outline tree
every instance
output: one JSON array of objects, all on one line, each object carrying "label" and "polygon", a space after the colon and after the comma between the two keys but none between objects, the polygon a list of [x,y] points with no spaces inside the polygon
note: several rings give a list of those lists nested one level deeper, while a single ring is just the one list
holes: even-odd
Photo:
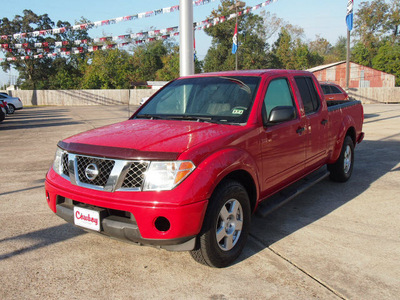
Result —
[{"label": "tree", "polygon": [[134,70],[131,76],[131,81],[136,82],[143,82],[151,80],[155,80],[157,71],[163,68],[164,65],[162,59],[164,56],[168,54],[168,48],[162,40],[142,44],[138,46],[134,49],[134,53],[132,57],[130,57],[130,63],[133,67]]},{"label": "tree", "polygon": [[377,69],[396,76],[396,86],[400,86],[400,43],[393,44],[390,40],[388,40],[378,49],[377,54],[373,59],[372,64],[373,62],[373,67]]},{"label": "tree", "polygon": [[[239,46],[238,51],[239,59],[238,64],[240,69],[252,69],[265,68],[269,66],[269,58],[266,52],[267,45],[265,42],[265,37],[262,33],[264,32],[262,17],[249,13],[239,16],[238,21],[238,32]],[[234,32],[235,24],[235,20],[232,19],[206,29],[205,32],[212,37],[212,43],[204,60],[204,72],[214,71],[231,70],[235,69],[235,55],[231,54],[232,44],[232,39]],[[210,17],[212,19],[219,17],[228,16],[233,12],[230,8],[234,2],[227,0],[222,0],[220,5],[217,10],[213,10]]]},{"label": "tree", "polygon": [[[290,26],[281,29],[281,31],[277,40],[274,44],[272,48],[272,53],[274,57],[274,63],[277,68],[290,69],[306,69],[323,63],[323,57],[315,51],[310,51],[307,44],[301,40],[302,31],[295,27]],[[295,38],[292,38],[291,31],[294,35]]]},{"label": "tree", "polygon": [[346,60],[347,54],[347,38],[343,36],[340,36],[334,46],[331,52],[326,59],[326,63],[332,63],[334,62]]},{"label": "tree", "polygon": [[[374,54],[368,49],[366,45],[360,42],[357,42],[352,49],[352,52],[351,57],[354,62],[365,66],[372,67],[372,60],[374,56]],[[374,49],[374,53],[376,52]]]},{"label": "tree", "polygon": [[[4,17],[0,22],[0,32],[4,35],[10,35],[7,41],[1,40],[1,44],[8,44],[8,51],[5,57],[17,57],[17,59],[12,61],[5,60],[0,64],[5,72],[13,66],[19,73],[19,82],[22,88],[29,89],[48,89],[51,85],[50,78],[57,78],[58,71],[53,64],[60,65],[60,61],[46,55],[40,58],[34,59],[21,59],[21,57],[28,56],[30,57],[40,53],[33,44],[38,43],[48,43],[48,46],[42,48],[42,53],[53,52],[55,48],[54,42],[61,40],[68,41],[71,46],[74,40],[88,39],[88,35],[86,30],[61,32],[57,34],[47,35],[27,35],[21,39],[13,37],[14,33],[24,33],[52,29],[55,25],[58,27],[69,27],[71,23],[59,21],[55,24],[47,14],[39,15],[30,10],[23,10],[23,16],[16,15],[12,21]],[[14,46],[17,44],[25,44],[19,49]],[[68,61],[64,58],[64,62]]]},{"label": "tree", "polygon": [[[161,60],[164,66],[156,72],[156,80],[169,81],[179,77],[180,75],[180,67],[179,50],[179,46],[175,45],[175,46],[170,47],[167,54],[161,57]],[[194,64],[195,69],[195,73],[200,73],[202,70],[202,62],[196,58]]]},{"label": "tree", "polygon": [[57,58],[53,61],[52,66],[56,71],[52,73],[49,77],[49,81],[48,88],[56,90],[58,89],[62,90],[69,89],[76,89],[80,87],[81,82],[83,74],[82,69],[82,65],[86,62],[77,55],[75,55],[68,59],[66,58]]},{"label": "tree", "polygon": [[128,52],[117,49],[110,50],[100,50],[92,53],[92,57],[87,60],[87,65],[85,68],[84,74],[82,79],[81,88],[86,89],[127,89],[131,87],[132,83],[129,78],[131,78],[134,71],[134,66],[129,62],[131,57]]},{"label": "tree", "polygon": [[387,34],[388,28],[389,9],[389,5],[383,0],[374,0],[370,2],[364,1],[360,3],[356,16],[354,23],[354,33],[362,43],[367,44],[371,41],[371,37],[378,41],[380,37]]},{"label": "tree", "polygon": [[315,52],[319,55],[323,57],[325,57],[329,55],[332,52],[333,48],[329,41],[322,37],[318,35],[317,35],[315,41],[311,41],[309,44],[309,49],[311,52]]},{"label": "tree", "polygon": [[[362,2],[359,9],[356,13],[354,35],[356,42],[352,50],[352,60],[357,63],[399,76],[398,71],[400,67],[399,57],[398,53],[400,40],[399,41],[400,11],[399,13],[400,5],[398,0],[392,0],[390,4],[382,0],[374,0],[370,2]],[[400,83],[397,80],[397,85]]]}]

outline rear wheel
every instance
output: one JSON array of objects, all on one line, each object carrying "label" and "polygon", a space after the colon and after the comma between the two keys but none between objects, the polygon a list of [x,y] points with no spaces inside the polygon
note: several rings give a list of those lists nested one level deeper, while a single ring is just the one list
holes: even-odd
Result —
[{"label": "rear wheel", "polygon": [[330,177],[333,181],[342,182],[346,182],[351,176],[353,170],[354,156],[354,145],[353,141],[350,136],[346,136],[342,148],[340,155],[337,161],[333,164],[328,164],[328,169],[330,172]]},{"label": "rear wheel", "polygon": [[245,189],[241,184],[235,181],[230,180],[222,182],[215,191],[211,197],[204,221],[202,231],[198,238],[197,248],[191,252],[192,257],[198,262],[213,267],[225,267],[231,264],[240,254],[244,246],[247,239],[249,228],[251,215],[249,198]]},{"label": "rear wheel", "polygon": [[10,114],[14,114],[15,110],[15,108],[12,104],[8,104],[8,113]]}]

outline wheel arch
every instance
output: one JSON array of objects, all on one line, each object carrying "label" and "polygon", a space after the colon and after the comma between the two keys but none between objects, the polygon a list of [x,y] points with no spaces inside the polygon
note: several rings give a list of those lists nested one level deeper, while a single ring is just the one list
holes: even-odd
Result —
[{"label": "wheel arch", "polygon": [[347,131],[343,139],[343,142],[346,136],[350,136],[352,140],[354,145],[356,145],[356,131],[354,127],[352,125]]},{"label": "wheel arch", "polygon": [[227,180],[234,180],[240,183],[245,189],[249,197],[251,209],[252,213],[254,211],[256,206],[257,200],[257,188],[255,183],[252,177],[247,171],[243,170],[236,170],[226,175],[219,183],[216,188],[224,181]]},{"label": "wheel arch", "polygon": [[355,125],[354,121],[350,116],[346,116],[343,121],[335,142],[333,151],[328,163],[332,163],[336,162],[339,157],[344,141],[346,137],[346,136],[350,136],[352,140],[354,145],[356,145],[356,139],[357,141]]},{"label": "wheel arch", "polygon": [[259,188],[258,167],[253,157],[248,152],[235,148],[228,148],[214,153],[208,157],[198,166],[199,172],[196,172],[197,176],[194,180],[198,183],[202,183],[199,187],[199,192],[203,195],[199,198],[209,199],[219,186],[225,181],[230,179],[238,182],[245,188],[250,200],[251,211],[255,210],[259,192]]}]

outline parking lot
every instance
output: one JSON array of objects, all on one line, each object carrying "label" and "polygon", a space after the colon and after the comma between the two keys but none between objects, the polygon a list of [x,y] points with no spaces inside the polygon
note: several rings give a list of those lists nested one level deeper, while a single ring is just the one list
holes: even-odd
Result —
[{"label": "parking lot", "polygon": [[226,269],[213,269],[198,264],[185,252],[169,252],[148,247],[141,247],[86,232],[67,223],[50,210],[45,199],[44,186],[45,175],[52,162],[58,141],[79,132],[127,119],[129,115],[128,107],[119,106],[51,107],[27,107],[8,117],[0,126],[0,299],[150,299],[399,299],[400,289],[400,105],[365,105],[364,141],[356,147],[354,172],[350,181],[344,184],[334,183],[326,179],[264,219],[253,216],[251,234],[244,251],[236,263]]}]

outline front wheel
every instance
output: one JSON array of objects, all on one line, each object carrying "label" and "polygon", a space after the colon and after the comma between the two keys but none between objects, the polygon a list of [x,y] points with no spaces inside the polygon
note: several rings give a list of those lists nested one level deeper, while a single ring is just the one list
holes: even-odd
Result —
[{"label": "front wheel", "polygon": [[196,249],[191,252],[192,257],[198,262],[213,267],[221,268],[230,265],[240,254],[246,242],[249,230],[251,215],[249,197],[244,187],[236,181],[229,180],[223,182],[215,191],[212,196],[209,203],[204,221],[202,230],[198,238],[198,244]]},{"label": "front wheel", "polygon": [[351,176],[353,170],[354,156],[354,145],[353,141],[350,136],[346,136],[342,148],[340,155],[337,161],[333,164],[328,164],[328,169],[330,172],[330,176],[331,180],[339,182],[346,182]]}]

